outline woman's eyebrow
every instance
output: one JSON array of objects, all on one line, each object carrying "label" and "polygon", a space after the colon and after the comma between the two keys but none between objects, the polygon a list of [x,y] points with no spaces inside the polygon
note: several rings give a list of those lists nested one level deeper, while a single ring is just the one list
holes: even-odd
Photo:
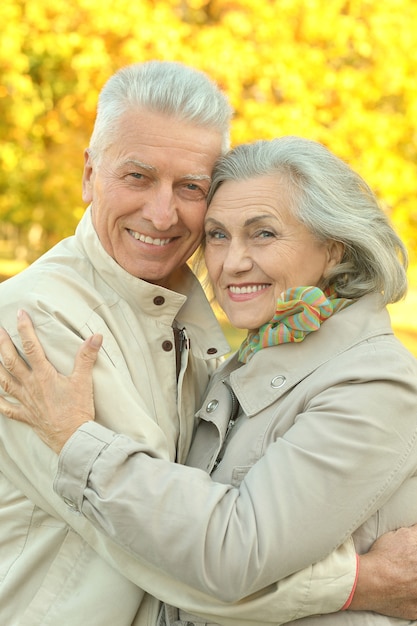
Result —
[{"label": "woman's eyebrow", "polygon": [[258,222],[261,222],[271,218],[271,214],[260,214],[248,219],[244,222],[244,226],[249,226]]}]

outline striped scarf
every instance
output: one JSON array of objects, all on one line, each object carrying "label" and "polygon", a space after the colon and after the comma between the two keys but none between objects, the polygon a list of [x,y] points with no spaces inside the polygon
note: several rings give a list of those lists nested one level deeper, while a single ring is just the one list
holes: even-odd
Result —
[{"label": "striped scarf", "polygon": [[322,323],[334,313],[351,304],[353,300],[338,297],[334,288],[330,287],[323,292],[320,288],[311,286],[307,287],[289,288],[277,301],[277,306],[275,314],[271,321],[263,325],[255,332],[249,332],[239,349],[238,356],[239,361],[245,363],[252,357],[255,352],[261,349],[279,344],[303,341],[307,334],[319,329]]}]

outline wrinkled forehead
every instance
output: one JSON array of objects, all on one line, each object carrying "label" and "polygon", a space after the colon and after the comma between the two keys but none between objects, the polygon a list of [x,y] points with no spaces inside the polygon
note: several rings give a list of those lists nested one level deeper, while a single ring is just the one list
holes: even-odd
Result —
[{"label": "wrinkled forehead", "polygon": [[283,210],[287,213],[293,214],[294,197],[287,176],[275,172],[244,178],[225,180],[215,189],[210,199],[207,213],[208,217],[230,210],[239,209],[264,212],[267,208],[268,212],[280,214]]},{"label": "wrinkled forehead", "polygon": [[137,113],[131,113],[124,116],[112,143],[107,148],[101,160],[113,169],[125,168],[130,166],[137,167],[162,176],[168,174],[176,179],[185,177],[211,181],[211,176],[214,164],[221,152],[222,134],[211,129],[180,121],[170,116],[145,112]]}]

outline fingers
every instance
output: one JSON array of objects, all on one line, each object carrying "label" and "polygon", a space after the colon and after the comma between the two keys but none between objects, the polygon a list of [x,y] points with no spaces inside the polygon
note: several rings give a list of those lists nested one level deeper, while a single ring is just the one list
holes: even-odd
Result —
[{"label": "fingers", "polygon": [[15,386],[16,380],[7,370],[0,362],[0,386],[3,391],[7,394],[12,395]]},{"label": "fingers", "polygon": [[[22,396],[22,390],[20,385],[16,378],[6,370],[4,366],[0,363],[0,414],[14,420],[30,423],[27,417],[25,409],[20,403],[20,399]],[[1,393],[2,390],[8,395],[13,397],[15,400],[6,399]]]},{"label": "fingers", "polygon": [[23,407],[19,404],[11,402],[0,396],[0,414],[5,416],[16,421],[20,421],[31,424],[29,419],[28,419],[25,411]]},{"label": "fingers", "polygon": [[[29,388],[29,394],[35,392],[33,385],[39,386],[43,380],[47,380],[54,377],[57,373],[47,358],[35,331],[31,318],[25,311],[19,309],[17,317],[17,327],[23,347],[24,353],[29,364],[20,356],[6,331],[0,328],[0,386],[8,393],[22,402],[21,393],[22,385]],[[84,341],[79,349],[75,358],[72,378],[83,383],[92,380],[92,371],[98,355],[103,339],[102,335],[95,334]]]},{"label": "fingers", "polygon": [[[4,415],[10,418],[21,421],[27,421],[23,418],[24,412],[20,404],[15,401],[22,402],[25,396],[25,391],[21,384],[21,379],[25,377],[32,378],[32,370],[20,356],[6,331],[0,327],[0,412]],[[6,400],[1,394],[2,390],[7,395],[11,396],[16,401]]]},{"label": "fingers", "polygon": [[[45,353],[37,336],[31,319],[27,312],[23,310],[19,310],[17,314],[17,327],[22,343],[23,349],[29,364],[40,375],[42,372],[49,371],[50,364],[46,357]],[[84,342],[77,353],[74,366],[73,375],[78,376],[84,376],[90,374],[96,361],[99,350],[102,344],[102,335],[93,335]],[[0,335],[0,355],[5,357],[4,364],[7,370],[18,377],[23,372],[22,368],[28,369],[26,364],[23,359],[19,356],[13,344],[5,332],[6,336],[2,339]]]},{"label": "fingers", "polygon": [[21,339],[24,352],[30,365],[35,366],[39,368],[45,365],[46,357],[43,349],[37,337],[30,317],[25,311],[19,310],[17,314],[17,328]]},{"label": "fingers", "polygon": [[102,335],[96,334],[85,340],[79,349],[75,358],[74,366],[72,374],[72,378],[79,378],[82,380],[92,375],[93,367],[97,359],[99,351],[101,347],[103,338]]},{"label": "fingers", "polygon": [[[17,316],[18,318],[17,327],[22,343],[24,351],[29,363],[37,368],[46,365],[47,359],[41,344],[38,339],[32,322],[30,316],[23,310],[19,310]],[[74,372],[87,372],[91,371],[98,355],[98,352],[102,344],[102,335],[95,334],[84,341],[77,354],[75,361]],[[6,366],[9,371],[13,370]],[[11,346],[13,346],[12,342],[10,341]]]},{"label": "fingers", "polygon": [[5,369],[13,375],[18,376],[20,372],[27,372],[29,368],[23,359],[21,358],[8,334],[4,329],[0,328],[0,357]]}]

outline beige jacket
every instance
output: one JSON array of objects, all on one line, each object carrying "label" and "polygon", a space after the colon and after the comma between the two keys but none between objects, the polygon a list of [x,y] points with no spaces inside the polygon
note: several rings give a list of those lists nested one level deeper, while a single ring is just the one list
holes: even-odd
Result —
[{"label": "beige jacket", "polygon": [[[417,361],[393,336],[387,312],[382,308],[379,296],[366,296],[333,316],[301,343],[268,348],[257,353],[246,367],[239,365],[234,357],[214,374],[199,416],[201,420],[188,460],[189,468],[155,460],[137,452],[150,449],[92,423],[85,426],[68,442],[61,455],[56,489],[76,511],[81,511],[122,544],[177,579],[232,603],[324,557],[353,533],[358,550],[365,552],[382,532],[417,522]],[[371,614],[347,612],[301,620],[303,624],[404,624],[408,622]],[[289,619],[301,618],[304,606],[294,603]],[[203,623],[187,613],[180,616],[185,621]],[[229,423],[235,407],[241,405],[237,419]],[[330,593],[325,574],[321,583],[324,591]]]},{"label": "beige jacket", "polygon": [[[88,209],[74,236],[62,242],[23,273],[0,285],[0,321],[17,341],[15,321],[17,307],[25,308],[31,315],[48,357],[64,374],[69,372],[81,340],[97,331],[104,336],[103,349],[94,373],[97,422],[148,444],[162,458],[184,461],[191,439],[195,410],[200,404],[216,359],[229,349],[197,281],[189,271],[184,271],[183,295],[148,284],[129,275],[105,253],[94,231]],[[160,603],[144,593],[142,588],[173,603],[179,598],[190,610],[198,607],[213,611],[214,600],[174,579],[169,579],[154,567],[138,560],[103,535],[86,519],[73,513],[53,491],[52,482],[57,466],[57,457],[24,425],[0,417],[0,625],[5,626],[99,626],[154,626]],[[336,578],[334,602],[342,604],[349,592],[353,578],[352,547],[332,558]],[[183,354],[177,394],[172,326],[174,319],[186,330],[188,341]],[[249,607],[224,607],[236,625],[245,623],[240,616],[272,611],[268,598],[247,603]],[[310,591],[309,571],[283,587],[283,593],[294,588],[293,601]],[[319,591],[314,601],[321,603]]]}]

